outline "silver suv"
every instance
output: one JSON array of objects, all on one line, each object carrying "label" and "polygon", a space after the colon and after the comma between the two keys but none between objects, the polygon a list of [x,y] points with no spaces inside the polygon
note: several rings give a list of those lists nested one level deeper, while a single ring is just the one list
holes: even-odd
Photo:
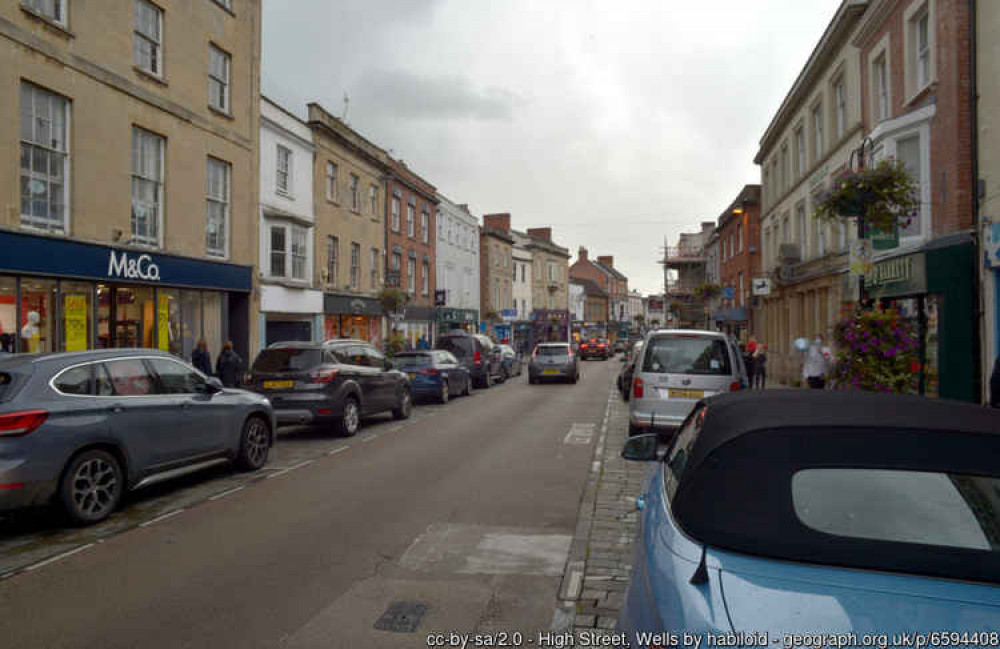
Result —
[{"label": "silver suv", "polygon": [[718,332],[691,330],[655,330],[646,335],[640,356],[636,361],[631,381],[631,398],[629,402],[629,435],[657,432],[668,438],[674,433],[700,399],[719,393],[743,389],[748,386],[747,373],[740,353],[734,341],[725,334]]}]

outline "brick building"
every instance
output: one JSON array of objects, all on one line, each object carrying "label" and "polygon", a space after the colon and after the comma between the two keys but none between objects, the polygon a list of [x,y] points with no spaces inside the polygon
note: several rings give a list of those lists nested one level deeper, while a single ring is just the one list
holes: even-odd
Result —
[{"label": "brick building", "polygon": [[717,326],[745,341],[752,330],[753,317],[751,288],[752,280],[760,273],[760,185],[746,185],[718,219],[716,232],[718,239],[719,286],[727,290],[725,296],[720,297],[719,306],[712,314]]}]

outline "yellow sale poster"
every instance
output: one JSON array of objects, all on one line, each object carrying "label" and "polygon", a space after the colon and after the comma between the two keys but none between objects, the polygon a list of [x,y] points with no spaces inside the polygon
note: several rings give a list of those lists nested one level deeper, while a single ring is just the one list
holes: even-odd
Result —
[{"label": "yellow sale poster", "polygon": [[66,351],[85,351],[88,347],[88,319],[87,296],[69,294],[64,296],[64,315],[65,345]]},{"label": "yellow sale poster", "polygon": [[160,350],[169,351],[170,346],[169,333],[169,298],[165,295],[159,295],[159,301],[157,318],[158,324],[158,345]]}]

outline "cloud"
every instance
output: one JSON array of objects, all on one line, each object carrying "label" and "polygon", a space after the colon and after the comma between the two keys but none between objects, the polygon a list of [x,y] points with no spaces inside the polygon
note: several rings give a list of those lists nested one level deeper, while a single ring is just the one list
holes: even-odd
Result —
[{"label": "cloud", "polygon": [[351,85],[355,89],[352,103],[377,116],[388,115],[396,119],[427,121],[444,121],[468,119],[478,121],[509,121],[513,119],[515,106],[519,101],[515,94],[502,88],[492,87],[477,87],[466,77],[459,74],[433,75],[399,69],[371,69],[366,71]]}]

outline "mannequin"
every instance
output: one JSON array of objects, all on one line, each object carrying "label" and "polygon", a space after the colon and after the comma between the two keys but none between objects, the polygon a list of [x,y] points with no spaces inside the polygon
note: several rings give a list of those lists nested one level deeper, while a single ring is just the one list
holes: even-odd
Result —
[{"label": "mannequin", "polygon": [[39,338],[40,332],[39,324],[41,319],[40,314],[36,311],[29,311],[26,318],[27,322],[21,330],[22,345],[26,347],[28,352],[34,353],[39,351],[40,342]]}]

